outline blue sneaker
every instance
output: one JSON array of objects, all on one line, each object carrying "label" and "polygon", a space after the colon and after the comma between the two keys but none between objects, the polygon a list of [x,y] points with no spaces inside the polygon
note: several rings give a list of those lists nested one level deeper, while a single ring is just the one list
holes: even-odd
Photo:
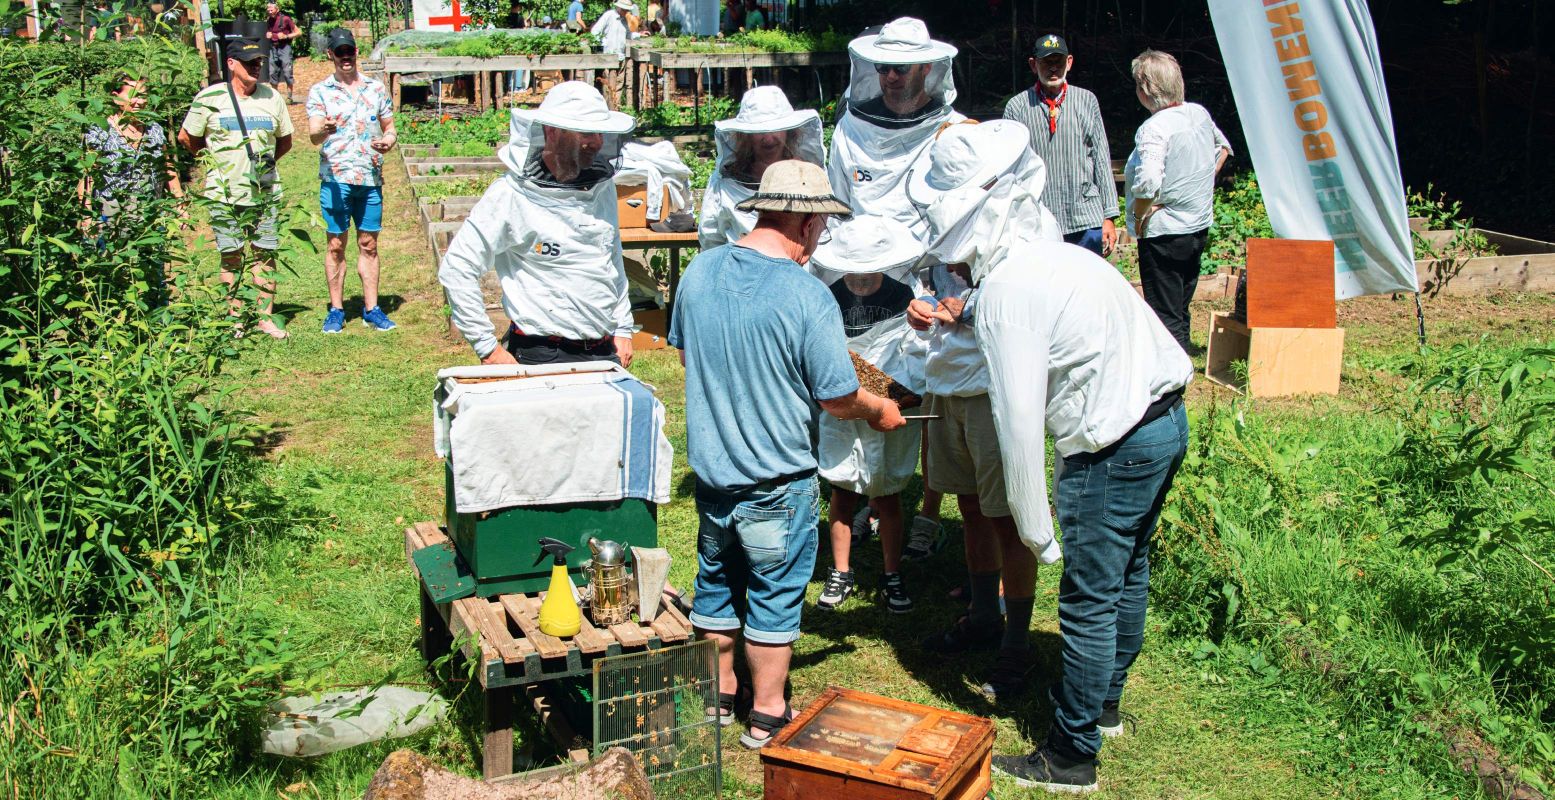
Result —
[{"label": "blue sneaker", "polygon": [[345,319],[344,311],[340,308],[330,307],[327,312],[325,319],[322,326],[322,332],[326,334],[338,333],[343,330]]},{"label": "blue sneaker", "polygon": [[396,324],[391,320],[387,316],[377,305],[372,308],[364,311],[362,319],[364,324],[379,331],[388,331],[397,328]]}]

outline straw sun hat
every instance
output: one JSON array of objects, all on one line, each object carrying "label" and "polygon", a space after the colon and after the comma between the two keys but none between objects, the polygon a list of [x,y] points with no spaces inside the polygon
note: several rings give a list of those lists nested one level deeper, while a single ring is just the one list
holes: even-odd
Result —
[{"label": "straw sun hat", "polygon": [[796,159],[777,162],[768,167],[763,176],[758,190],[754,196],[736,206],[739,211],[766,211],[805,214],[822,214],[851,215],[852,209],[834,195],[826,171],[816,164]]}]

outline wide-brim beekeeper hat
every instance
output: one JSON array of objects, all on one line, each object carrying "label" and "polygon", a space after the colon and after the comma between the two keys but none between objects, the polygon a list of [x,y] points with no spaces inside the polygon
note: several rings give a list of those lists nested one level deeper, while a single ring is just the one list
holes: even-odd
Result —
[{"label": "wide-brim beekeeper hat", "polygon": [[540,125],[584,133],[623,134],[630,132],[635,126],[635,120],[631,115],[610,110],[599,90],[581,81],[566,81],[549,90],[539,107],[533,110],[513,109],[512,114],[513,121],[527,126]]},{"label": "wide-brim beekeeper hat", "polygon": [[813,120],[819,120],[819,114],[813,109],[795,110],[784,92],[776,86],[761,86],[746,91],[741,99],[738,114],[733,118],[714,121],[715,130],[737,133],[765,133],[785,131],[800,127]]},{"label": "wide-brim beekeeper hat", "polygon": [[820,245],[811,257],[811,265],[839,274],[888,273],[916,264],[925,252],[923,246],[910,227],[896,219],[875,215],[857,215],[833,227],[828,241]]},{"label": "wide-brim beekeeper hat", "polygon": [[907,185],[908,197],[919,207],[930,207],[948,194],[965,193],[971,188],[987,188],[987,184],[1012,169],[1029,150],[1029,132],[1022,124],[1007,120],[997,120],[984,123],[967,122],[947,125],[939,132],[926,160],[920,160],[909,173]]},{"label": "wide-brim beekeeper hat", "polygon": [[863,60],[879,64],[912,64],[944,61],[954,58],[958,52],[957,48],[945,42],[931,39],[926,24],[921,20],[910,17],[903,17],[882,26],[879,33],[857,37],[849,42],[849,52]]},{"label": "wide-brim beekeeper hat", "polygon": [[804,214],[828,214],[844,216],[852,214],[852,208],[834,196],[827,174],[822,167],[807,161],[793,159],[778,162],[768,167],[754,196],[736,206],[737,210],[749,212],[782,212]]}]

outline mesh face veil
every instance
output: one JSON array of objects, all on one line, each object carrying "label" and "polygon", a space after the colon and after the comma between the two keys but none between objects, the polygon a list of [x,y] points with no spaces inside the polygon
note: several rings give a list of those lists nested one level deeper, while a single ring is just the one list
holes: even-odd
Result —
[{"label": "mesh face veil", "polygon": [[904,17],[883,26],[879,34],[858,37],[850,42],[851,78],[845,99],[850,113],[867,122],[887,127],[901,127],[938,119],[948,114],[956,97],[951,62],[958,51],[953,46],[930,39],[927,29],[920,20]]}]

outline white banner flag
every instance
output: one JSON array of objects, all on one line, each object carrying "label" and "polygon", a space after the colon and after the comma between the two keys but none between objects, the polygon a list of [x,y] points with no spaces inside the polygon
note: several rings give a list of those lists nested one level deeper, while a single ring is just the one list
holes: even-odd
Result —
[{"label": "white banner flag", "polygon": [[1365,0],[1209,0],[1210,11],[1260,186],[1275,233],[1286,239],[1333,239],[1336,253],[1336,298],[1412,290],[1418,289],[1402,181],[1375,33]]},{"label": "white banner flag", "polygon": [[413,29],[418,30],[436,31],[443,32],[458,31],[472,22],[467,10],[461,9],[460,0],[413,0]]}]

